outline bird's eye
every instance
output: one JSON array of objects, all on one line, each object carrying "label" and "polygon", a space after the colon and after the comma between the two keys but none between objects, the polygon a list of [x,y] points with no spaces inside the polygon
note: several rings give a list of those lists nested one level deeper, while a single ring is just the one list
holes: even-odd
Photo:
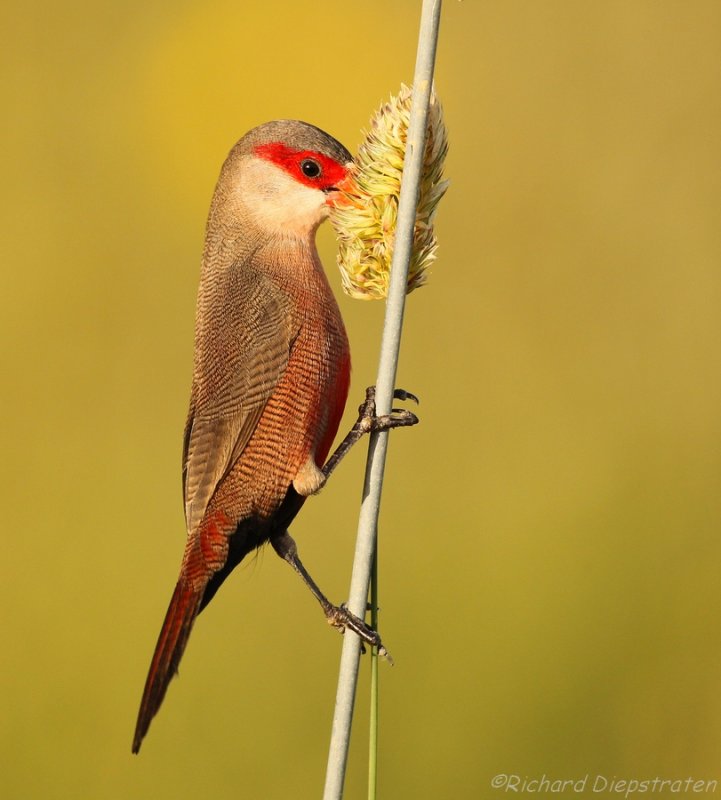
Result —
[{"label": "bird's eye", "polygon": [[303,175],[309,178],[316,178],[320,176],[322,171],[319,163],[313,159],[307,158],[301,161],[300,166]]}]

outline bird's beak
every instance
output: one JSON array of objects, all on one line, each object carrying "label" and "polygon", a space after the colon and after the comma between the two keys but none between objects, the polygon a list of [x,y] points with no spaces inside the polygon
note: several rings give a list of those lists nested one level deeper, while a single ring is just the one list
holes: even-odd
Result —
[{"label": "bird's beak", "polygon": [[327,187],[322,190],[326,197],[324,204],[327,207],[334,208],[338,199],[339,199],[340,195],[339,191],[337,187]]},{"label": "bird's beak", "polygon": [[327,196],[326,205],[334,206],[341,196],[341,194],[349,182],[352,173],[354,168],[354,162],[351,161],[346,164],[346,175],[340,180],[336,186],[327,187],[322,190]]}]

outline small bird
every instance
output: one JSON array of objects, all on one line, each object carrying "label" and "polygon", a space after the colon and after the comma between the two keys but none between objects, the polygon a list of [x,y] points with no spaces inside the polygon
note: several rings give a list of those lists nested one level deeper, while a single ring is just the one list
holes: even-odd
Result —
[{"label": "small bird", "polygon": [[[352,163],[352,156],[338,141],[314,126],[297,120],[280,120],[257,126],[238,141],[225,161],[212,200],[207,224],[196,312],[194,367],[183,451],[183,490],[187,538],[180,573],[156,646],[143,693],[132,748],[137,753],[182,657],[195,619],[233,569],[248,554],[268,541],[308,584],[332,625],[344,631],[348,627],[369,643],[382,648],[378,634],[344,608],[332,605],[307,574],[287,529],[308,496],[318,491],[349,447],[366,432],[414,424],[418,418],[401,408],[386,417],[376,417],[372,387],[368,391],[356,424],[330,460],[326,461],[346,403],[350,378],[350,350],[343,321],[318,256],[314,237]],[[397,389],[394,397],[417,399]]]}]

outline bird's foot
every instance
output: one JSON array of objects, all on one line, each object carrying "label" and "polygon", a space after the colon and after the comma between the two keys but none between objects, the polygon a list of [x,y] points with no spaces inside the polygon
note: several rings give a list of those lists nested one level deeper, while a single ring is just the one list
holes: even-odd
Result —
[{"label": "bird's foot", "polygon": [[[390,430],[394,428],[412,426],[419,422],[418,416],[405,409],[392,409],[391,414],[377,416],[375,400],[376,386],[371,386],[366,389],[366,398],[359,408],[359,416],[356,425],[362,433],[375,432]],[[419,401],[415,395],[402,389],[394,389],[393,398],[401,401],[411,400],[418,405]]]},{"label": "bird's foot", "polygon": [[[376,416],[375,387],[371,386],[366,391],[366,398],[359,408],[359,416],[352,428],[323,467],[322,472],[326,480],[350,449],[366,434],[373,432],[386,431],[399,427],[413,426],[419,421],[416,415],[404,409],[392,409],[391,414]],[[412,400],[418,403],[418,398],[411,393],[401,389],[396,389],[393,395],[395,399],[404,400]]]},{"label": "bird's foot", "polygon": [[365,652],[363,642],[376,648],[379,655],[384,658],[392,665],[394,661],[383,645],[379,634],[348,609],[344,603],[339,606],[330,605],[324,609],[328,623],[343,633],[347,630],[351,630],[360,638],[362,651]]}]

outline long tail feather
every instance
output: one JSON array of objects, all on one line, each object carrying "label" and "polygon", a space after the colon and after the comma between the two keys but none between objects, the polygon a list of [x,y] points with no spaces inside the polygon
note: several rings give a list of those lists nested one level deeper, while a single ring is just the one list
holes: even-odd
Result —
[{"label": "long tail feather", "polygon": [[195,589],[181,578],[176,585],[158,640],[147,677],[139,712],[133,741],[132,752],[138,753],[142,742],[154,717],[162,704],[169,682],[176,673],[201,603],[203,592]]}]

